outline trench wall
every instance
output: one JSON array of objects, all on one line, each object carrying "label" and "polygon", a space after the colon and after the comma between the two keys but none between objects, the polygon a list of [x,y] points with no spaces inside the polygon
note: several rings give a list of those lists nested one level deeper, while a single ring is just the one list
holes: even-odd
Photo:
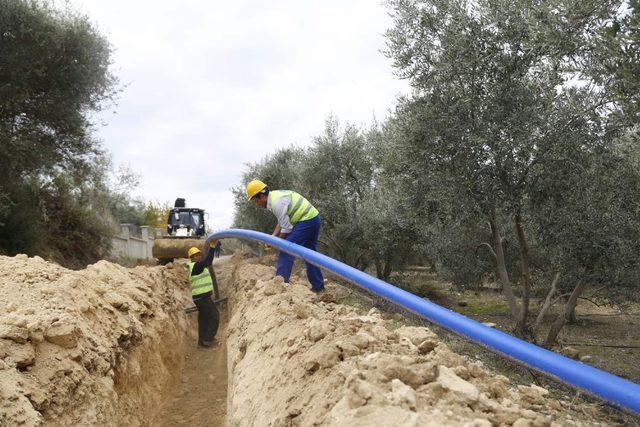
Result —
[{"label": "trench wall", "polygon": [[187,322],[182,311],[190,302],[184,266],[126,268],[104,261],[89,266],[83,271],[71,271],[37,257],[18,256],[14,257],[0,257],[0,425],[150,425],[165,394],[178,380],[182,368]]}]

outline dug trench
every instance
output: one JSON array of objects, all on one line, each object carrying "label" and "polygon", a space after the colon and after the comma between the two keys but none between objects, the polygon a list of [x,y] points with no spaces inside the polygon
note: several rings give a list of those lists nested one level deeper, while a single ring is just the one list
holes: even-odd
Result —
[{"label": "dug trench", "polygon": [[[184,308],[192,305],[185,262],[165,266],[126,268],[103,260],[80,271],[71,271],[37,257],[0,257],[0,425],[65,425],[128,425],[186,424],[195,420],[197,425],[219,425],[223,423],[226,406],[226,361],[224,339],[218,347],[199,354],[195,342],[195,316],[184,314]],[[220,410],[188,414],[182,402],[195,402],[194,395],[180,396],[191,373],[198,369],[206,376],[191,378],[194,389],[204,394],[215,384],[219,394],[208,393]],[[205,415],[207,423],[196,422]],[[173,410],[173,418],[166,417]],[[183,411],[174,411],[175,405]]]},{"label": "dug trench", "polygon": [[327,282],[329,293],[321,298],[309,291],[309,284],[300,276],[295,276],[287,287],[267,262],[236,255],[215,269],[228,300],[216,348],[198,349],[195,345],[195,315],[185,315],[183,308],[191,305],[184,264],[129,269],[102,261],[81,271],[71,271],[37,258],[0,256],[0,425],[196,425],[271,426],[314,425],[396,426],[443,425],[489,426],[611,425],[601,416],[600,405],[553,397],[546,389],[532,384],[519,384],[492,371],[475,358],[454,353],[427,327],[397,325],[376,309],[367,311],[334,302],[330,295],[340,291],[340,284]]}]

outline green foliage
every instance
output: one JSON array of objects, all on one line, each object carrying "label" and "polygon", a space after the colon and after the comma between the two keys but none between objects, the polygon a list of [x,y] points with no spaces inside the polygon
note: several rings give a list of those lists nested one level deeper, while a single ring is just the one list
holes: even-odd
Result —
[{"label": "green foliage", "polygon": [[580,281],[606,287],[605,291],[598,294],[600,300],[621,303],[629,299],[639,299],[637,284],[640,275],[640,170],[632,159],[637,158],[639,138],[636,132],[627,135],[617,142],[611,150],[599,152],[588,166],[579,174],[565,177],[561,180],[544,181],[545,189],[532,199],[532,212],[537,225],[536,238],[545,249],[544,259],[557,270],[563,272],[561,289],[569,289]]},{"label": "green foliage", "polygon": [[[609,25],[620,10],[620,2],[597,2],[459,1],[437,0],[415,1],[391,1],[395,26],[388,33],[388,53],[401,77],[409,79],[415,91],[412,97],[402,100],[387,127],[397,134],[383,154],[381,165],[408,194],[422,194],[416,222],[437,253],[432,253],[457,284],[475,282],[495,270],[521,333],[526,333],[529,295],[547,286],[554,273],[560,273],[560,292],[572,291],[580,282],[606,285],[606,299],[638,298],[637,232],[640,228],[635,201],[640,170],[628,161],[630,149],[622,155],[619,138],[623,122],[618,111],[632,120],[632,106],[619,98],[629,90],[611,82],[620,79],[630,86],[634,79],[611,68],[606,79],[594,69]],[[626,53],[610,59],[627,69],[637,66],[637,60]],[[511,285],[520,281],[521,306],[516,304]],[[544,282],[530,283],[531,277],[545,278]],[[625,26],[634,19],[631,13],[624,18]]]},{"label": "green foliage", "polygon": [[[509,309],[523,334],[527,333],[529,297],[546,295],[552,278],[559,274],[559,293],[568,293],[579,284],[600,285],[599,300],[616,303],[639,298],[640,162],[638,123],[638,1],[555,0],[547,2],[495,0],[393,0],[388,3],[395,23],[388,33],[387,54],[393,61],[397,76],[407,79],[414,89],[412,95],[400,99],[392,118],[365,131],[349,125],[342,128],[330,117],[323,133],[305,150],[282,151],[246,171],[245,180],[256,177],[277,182],[272,188],[287,187],[305,194],[322,212],[324,252],[360,268],[375,267],[378,276],[385,278],[411,261],[435,265],[459,287],[472,286],[490,277],[501,280]],[[274,220],[246,202],[243,188],[236,189],[236,225],[270,231]]]},{"label": "green foliage", "polygon": [[41,1],[1,0],[0,5],[0,100],[0,214],[0,248],[7,253],[23,252],[50,256],[67,265],[75,266],[102,258],[108,249],[111,226],[108,204],[110,191],[104,177],[108,170],[108,160],[90,134],[91,126],[88,116],[112,96],[115,80],[108,70],[110,63],[110,49],[107,42],[84,17],[69,10],[60,11]]},{"label": "green foliage", "polygon": [[167,220],[171,206],[169,202],[162,203],[152,202],[148,202],[144,208],[143,217],[142,221],[140,225],[148,225],[154,228],[159,228],[164,230],[167,225]]},{"label": "green foliage", "polygon": [[[320,249],[333,257],[360,269],[375,267],[378,276],[387,279],[394,270],[406,264],[414,254],[415,237],[407,205],[402,204],[410,199],[400,197],[383,177],[377,175],[375,164],[375,153],[381,145],[384,137],[377,125],[366,132],[350,124],[343,127],[335,118],[329,116],[323,133],[313,138],[312,144],[306,149],[291,148],[279,151],[258,164],[248,166],[248,170],[243,175],[243,183],[255,178],[263,180],[273,189],[292,189],[301,193],[317,207],[324,219],[320,239]],[[234,226],[272,232],[276,220],[271,213],[255,206],[247,201],[244,186],[239,186],[234,191],[236,207]]]},{"label": "green foliage", "polygon": [[103,101],[111,96],[114,79],[108,71],[110,50],[106,40],[96,32],[85,17],[76,15],[69,11],[63,12],[53,9],[45,3],[14,0],[2,0],[0,7],[0,55],[3,59],[3,64],[0,68],[0,97],[2,104],[0,111],[0,140],[3,148],[0,152],[1,182],[6,183],[9,176],[14,179],[38,173],[50,173],[53,169],[62,168],[76,170],[83,167],[98,150],[97,146],[88,136],[89,124],[86,116],[88,111],[98,109]]},{"label": "green foliage", "polygon": [[612,1],[594,3],[597,10],[605,10],[605,14],[585,13],[577,19],[596,21],[591,25],[591,31],[585,33],[581,41],[581,48],[576,56],[576,61],[581,65],[582,73],[603,88],[603,100],[608,101],[608,106],[615,114],[616,121],[622,122],[623,126],[636,125],[640,119],[640,1],[636,0]]},{"label": "green foliage", "polygon": [[63,172],[50,175],[46,179],[32,178],[24,185],[16,188],[15,199],[10,208],[11,214],[7,216],[7,222],[0,229],[0,247],[4,248],[10,253],[24,252],[30,254],[38,254],[54,260],[66,266],[79,267],[103,258],[107,255],[113,223],[109,221],[110,215],[103,197],[104,189],[102,179],[106,163],[96,163],[93,168],[86,169],[85,173],[73,175]]},{"label": "green foliage", "polygon": [[312,144],[304,153],[303,159],[300,163],[300,190],[320,210],[323,220],[323,224],[321,240],[330,254],[340,260],[360,269],[366,268],[370,262],[369,242],[365,233],[369,224],[361,220],[367,215],[367,210],[371,208],[370,204],[365,204],[373,195],[372,187],[373,165],[369,154],[365,135],[353,125],[347,125],[342,129],[336,118],[328,117],[323,134],[315,137]]}]

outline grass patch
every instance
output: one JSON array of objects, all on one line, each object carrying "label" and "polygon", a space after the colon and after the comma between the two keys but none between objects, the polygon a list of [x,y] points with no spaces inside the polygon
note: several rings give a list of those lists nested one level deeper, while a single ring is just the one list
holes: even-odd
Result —
[{"label": "grass patch", "polygon": [[361,296],[351,294],[340,296],[335,298],[336,303],[354,307],[360,310],[367,311],[372,307],[372,305],[363,300]]},{"label": "grass patch", "polygon": [[386,329],[392,332],[401,327],[407,325],[407,319],[402,314],[398,313],[392,313],[388,318],[386,318],[387,322],[385,324]]},{"label": "grass patch", "polygon": [[468,302],[468,305],[459,310],[473,315],[486,315],[505,314],[509,314],[509,310],[506,304],[502,302],[494,300],[477,300],[479,301]]}]

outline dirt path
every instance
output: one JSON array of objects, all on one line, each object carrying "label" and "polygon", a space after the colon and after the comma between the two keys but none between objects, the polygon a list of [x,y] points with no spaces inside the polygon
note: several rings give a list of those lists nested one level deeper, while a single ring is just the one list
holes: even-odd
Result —
[{"label": "dirt path", "polygon": [[218,346],[208,349],[197,347],[194,338],[193,343],[189,345],[185,359],[185,368],[182,373],[179,385],[174,392],[173,396],[169,398],[157,420],[159,426],[180,426],[184,425],[197,426],[225,426],[227,387],[227,362],[226,339],[227,315],[224,304],[220,309],[222,320],[217,336]]},{"label": "dirt path", "polygon": [[[221,316],[219,329],[216,336],[217,344],[214,348],[202,348],[196,346],[197,324],[197,313],[190,314],[190,336],[185,357],[185,366],[178,386],[167,400],[159,415],[156,419],[159,426],[224,426],[226,420],[227,398],[227,347],[226,339],[228,319],[227,304],[224,302],[217,305]],[[226,282],[226,270],[222,265],[226,263],[227,259],[217,259],[214,264],[223,296]]]}]

